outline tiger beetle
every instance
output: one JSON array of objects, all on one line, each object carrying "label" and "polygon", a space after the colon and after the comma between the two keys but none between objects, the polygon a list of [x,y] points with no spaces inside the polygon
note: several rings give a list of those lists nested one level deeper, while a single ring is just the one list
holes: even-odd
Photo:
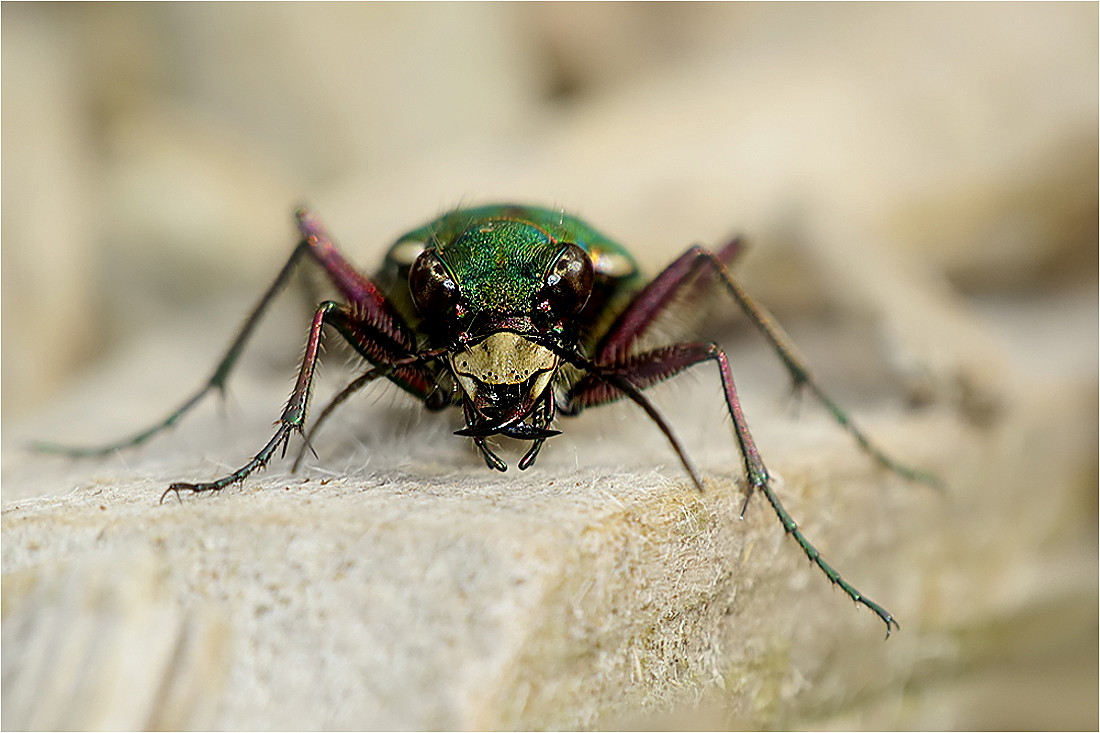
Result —
[{"label": "tiger beetle", "polygon": [[[305,257],[317,262],[346,302],[324,301],[315,310],[297,380],[274,435],[245,466],[211,482],[171,484],[163,494],[218,492],[265,467],[277,451],[284,454],[294,432],[305,438],[292,470],[296,469],[314,433],[339,405],[370,382],[386,377],[435,412],[453,406],[462,408],[466,426],[454,434],[471,438],[489,467],[504,472],[508,467],[486,441],[499,434],[531,443],[518,465],[521,470],[531,467],[545,441],[561,432],[551,428],[557,414],[573,416],[588,408],[627,398],[642,408],[664,435],[699,493],[704,483],[672,429],[642,390],[708,360],[716,365],[749,484],[741,515],[759,490],[808,558],[854,601],[867,607],[887,625],[887,637],[898,625],[890,613],[843,579],[805,537],[776,496],[743,414],[725,352],[714,343],[681,342],[650,349],[638,346],[671,303],[697,295],[719,282],[778,354],[797,390],[808,389],[871,458],[905,478],[935,485],[934,476],[898,463],[877,448],[821,388],[780,327],[746,293],[727,270],[743,247],[738,238],[714,253],[695,245],[646,283],[631,253],[581,220],[558,211],[515,205],[491,205],[452,211],[398,238],[373,277],[363,276],[339,251],[321,223],[306,209],[295,212],[301,241],[244,323],[206,384],[163,421],[122,441],[91,450],[39,443],[38,450],[76,456],[102,455],[141,444],[175,423],[211,391],[225,392],[226,381],[262,314]],[[325,326],[332,326],[370,365],[336,395],[306,433],[307,405]]]}]

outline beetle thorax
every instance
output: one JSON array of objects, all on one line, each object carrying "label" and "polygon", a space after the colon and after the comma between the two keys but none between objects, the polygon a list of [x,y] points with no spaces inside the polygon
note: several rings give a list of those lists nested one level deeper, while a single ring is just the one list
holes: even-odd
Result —
[{"label": "beetle thorax", "polygon": [[499,404],[504,395],[509,395],[511,400],[530,406],[547,389],[561,361],[552,351],[513,332],[501,331],[490,335],[469,348],[450,355],[451,368],[467,397],[479,408],[503,408],[520,406]]}]

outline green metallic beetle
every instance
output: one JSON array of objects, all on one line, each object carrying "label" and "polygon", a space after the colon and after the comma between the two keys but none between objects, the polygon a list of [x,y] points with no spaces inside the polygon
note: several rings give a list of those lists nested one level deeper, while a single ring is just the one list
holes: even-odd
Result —
[{"label": "green metallic beetle", "polygon": [[[629,252],[579,219],[557,211],[517,205],[494,205],[452,211],[397,239],[374,277],[365,277],[344,258],[320,223],[303,209],[295,213],[301,241],[248,318],[206,384],[166,419],[139,434],[109,446],[85,450],[40,443],[38,449],[72,455],[100,455],[140,444],[174,423],[210,391],[224,391],[227,378],[263,312],[305,256],[317,262],[346,302],[326,301],[315,310],[298,379],[272,439],[240,469],[209,483],[174,483],[163,493],[218,491],[265,467],[278,450],[284,453],[293,432],[306,435],[299,463],[312,435],[338,405],[369,382],[386,377],[434,411],[461,405],[467,426],[455,434],[472,438],[489,467],[505,472],[507,465],[485,442],[490,436],[503,435],[532,443],[517,465],[523,470],[533,464],[545,440],[560,433],[551,427],[556,415],[576,415],[584,409],[625,398],[636,402],[663,432],[699,492],[704,484],[669,425],[642,391],[700,362],[716,362],[749,484],[742,515],[755,491],[761,492],[808,557],[854,600],[872,610],[887,625],[887,637],[896,623],[890,613],[845,581],[806,539],[776,497],[745,420],[725,353],[714,343],[680,342],[646,349],[654,323],[674,300],[690,299],[719,282],[772,345],[798,388],[810,390],[869,455],[885,467],[911,479],[936,484],[934,477],[895,462],[875,446],[821,389],[778,326],[743,290],[727,269],[742,248],[737,239],[716,252],[693,246],[651,281],[645,281]],[[305,434],[307,408],[324,327],[332,327],[370,364],[366,370],[333,398]]]}]

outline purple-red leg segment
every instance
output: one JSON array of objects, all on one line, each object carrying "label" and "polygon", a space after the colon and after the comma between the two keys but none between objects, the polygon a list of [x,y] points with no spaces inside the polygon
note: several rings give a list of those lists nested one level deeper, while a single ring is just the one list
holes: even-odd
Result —
[{"label": "purple-red leg segment", "polygon": [[416,396],[425,398],[435,387],[430,371],[424,367],[423,360],[411,359],[416,345],[409,329],[372,281],[360,273],[345,259],[319,222],[305,210],[298,210],[296,220],[302,239],[242,325],[222,358],[205,384],[167,417],[149,428],[116,443],[94,448],[74,448],[41,442],[33,446],[38,450],[78,457],[104,455],[143,443],[174,424],[213,390],[224,392],[228,378],[253,332],[272,301],[287,283],[304,256],[308,255],[321,266],[328,278],[348,302],[348,307],[326,302],[316,313],[307,344],[307,351],[294,392],[280,421],[281,427],[273,439],[234,479],[221,482],[222,486],[233,483],[267,462],[279,446],[284,445],[292,429],[301,427],[311,379],[318,354],[321,325],[327,319],[364,356],[375,363],[396,364],[386,374]]},{"label": "purple-red leg segment", "polygon": [[[788,338],[766,312],[750,298],[728,272],[726,265],[736,254],[739,244],[736,240],[716,255],[700,247],[693,247],[676,260],[639,293],[598,345],[596,357],[585,369],[588,373],[567,392],[565,410],[575,413],[584,408],[616,400],[629,392],[622,387],[623,380],[637,391],[669,378],[689,367],[712,359],[718,366],[728,409],[743,458],[749,487],[742,509],[743,515],[754,492],[763,493],[787,533],[793,536],[809,559],[851,598],[874,612],[887,626],[887,637],[897,624],[891,614],[842,578],[803,535],[770,486],[768,473],[756,447],[743,414],[725,353],[715,344],[681,343],[631,355],[630,350],[646,333],[663,310],[686,290],[696,288],[699,276],[708,271],[718,278],[756,327],[772,345],[788,370],[797,388],[805,384],[867,453],[884,466],[906,477],[931,483],[935,480],[928,474],[899,464],[884,454],[853,424],[844,411],[821,390]],[[667,428],[659,421],[687,469],[695,477],[684,453]]]}]

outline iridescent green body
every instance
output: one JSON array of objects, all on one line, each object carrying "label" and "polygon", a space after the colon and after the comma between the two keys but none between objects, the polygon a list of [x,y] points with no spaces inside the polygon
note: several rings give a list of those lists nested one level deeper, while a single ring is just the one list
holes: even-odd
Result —
[{"label": "iridescent green body", "polygon": [[526,313],[533,309],[533,299],[551,262],[559,255],[563,241],[573,243],[585,251],[591,260],[595,277],[591,296],[577,319],[580,345],[588,352],[646,283],[633,256],[623,247],[581,220],[559,211],[535,207],[508,205],[493,205],[452,211],[400,237],[388,251],[382,266],[372,278],[408,324],[423,339],[428,338],[423,316],[414,304],[409,289],[409,268],[424,249],[434,247],[454,278],[472,310]]}]

